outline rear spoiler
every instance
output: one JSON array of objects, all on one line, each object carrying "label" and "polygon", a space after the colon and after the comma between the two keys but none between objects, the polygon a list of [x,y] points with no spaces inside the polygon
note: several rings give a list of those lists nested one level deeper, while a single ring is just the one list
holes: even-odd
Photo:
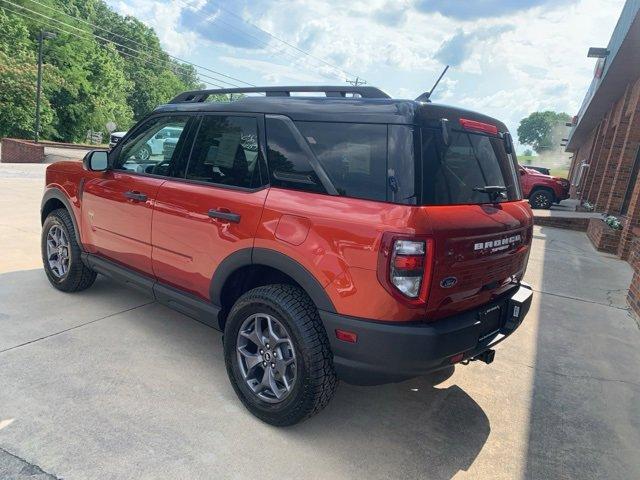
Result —
[{"label": "rear spoiler", "polygon": [[[503,140],[505,150],[507,154],[513,154],[515,150],[512,137],[508,131],[500,132],[497,126],[495,125],[479,121],[465,118],[460,118],[459,121],[463,129],[496,135]],[[444,144],[448,146],[450,142],[450,124],[447,118],[440,118],[442,140]]]}]

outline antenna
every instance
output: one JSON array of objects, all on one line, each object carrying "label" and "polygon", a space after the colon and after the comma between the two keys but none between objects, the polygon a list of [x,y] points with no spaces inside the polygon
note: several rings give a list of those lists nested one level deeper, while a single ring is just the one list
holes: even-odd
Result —
[{"label": "antenna", "polygon": [[448,70],[450,66],[446,65],[444,69],[434,84],[430,91],[424,93],[418,97],[417,96],[416,101],[421,101],[430,102],[430,98],[432,94]]}]

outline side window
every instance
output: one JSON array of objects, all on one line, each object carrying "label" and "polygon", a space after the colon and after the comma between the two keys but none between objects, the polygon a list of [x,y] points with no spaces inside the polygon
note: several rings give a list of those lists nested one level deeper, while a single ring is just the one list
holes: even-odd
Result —
[{"label": "side window", "polygon": [[147,173],[161,175],[169,175],[172,164],[176,161],[186,134],[185,128],[190,117],[182,115],[183,116],[159,116],[149,120],[136,130],[134,134],[125,141],[114,164],[114,169],[130,171],[140,173]]},{"label": "side window", "polygon": [[248,188],[256,188],[261,185],[260,176],[257,122],[256,118],[247,116],[229,116],[207,115],[203,118],[194,143],[185,178],[211,183]]},{"label": "side window", "polygon": [[325,190],[310,163],[307,155],[302,148],[291,131],[287,123],[277,118],[271,118],[267,117],[266,122],[268,154],[268,162],[271,185],[277,187],[287,188],[325,194]]},{"label": "side window", "polygon": [[338,123],[320,122],[297,122],[296,124],[340,195],[379,201],[385,201],[387,197],[387,125],[376,124]]}]

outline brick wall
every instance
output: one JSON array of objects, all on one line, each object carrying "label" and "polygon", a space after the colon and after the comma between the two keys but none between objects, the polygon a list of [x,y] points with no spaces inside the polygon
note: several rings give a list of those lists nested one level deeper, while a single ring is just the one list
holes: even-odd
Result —
[{"label": "brick wall", "polygon": [[[628,259],[632,241],[635,237],[633,229],[640,226],[640,180],[632,179],[633,167],[640,144],[640,77],[620,90],[621,96],[603,116],[601,121],[593,130],[583,144],[579,145],[573,161],[572,169],[578,168],[578,164],[586,160],[589,166],[580,183],[575,189],[576,195],[581,202],[588,201],[596,207],[594,211],[619,216],[623,214],[623,204],[628,187],[635,181],[635,185],[628,208],[625,214],[624,228],[620,234],[620,240],[614,253],[624,260]],[[596,245],[598,239],[596,229],[589,234]]]},{"label": "brick wall", "polygon": [[603,146],[603,168],[598,172],[602,174],[597,178],[595,183],[597,190],[595,196],[595,207],[596,211],[604,211],[613,214],[618,212],[608,212],[607,207],[609,198],[612,188],[614,179],[620,167],[621,157],[630,123],[630,118],[625,113],[631,100],[631,89],[628,85],[625,92],[615,105],[610,126],[609,136],[604,140],[611,139],[609,144],[606,140]]},{"label": "brick wall", "polygon": [[627,190],[640,143],[640,78],[633,86],[628,88],[625,110],[622,115],[621,125],[625,125],[619,139],[620,149],[615,151],[616,156],[615,171],[610,175],[611,183],[606,183],[606,190],[603,190],[602,196],[608,198],[604,210],[612,214],[617,215],[621,213],[625,194]]},{"label": "brick wall", "polygon": [[630,250],[631,251],[629,259],[630,263],[633,267],[634,273],[627,297],[628,302],[634,312],[640,317],[640,235],[635,237]]},{"label": "brick wall", "polygon": [[23,140],[7,138],[3,138],[1,142],[1,157],[0,161],[3,163],[43,163],[45,159],[44,150],[44,146]]},{"label": "brick wall", "polygon": [[589,218],[556,217],[548,216],[549,217],[537,216],[534,215],[534,225],[561,228],[579,231],[586,231],[589,223]]},{"label": "brick wall", "polygon": [[590,218],[587,229],[587,235],[596,249],[605,252],[615,254],[617,253],[622,231],[620,230],[615,230],[610,227],[601,219],[595,218]]}]

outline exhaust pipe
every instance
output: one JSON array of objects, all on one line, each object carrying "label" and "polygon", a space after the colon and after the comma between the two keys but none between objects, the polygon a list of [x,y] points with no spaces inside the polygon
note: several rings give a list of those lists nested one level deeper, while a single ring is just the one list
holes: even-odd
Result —
[{"label": "exhaust pipe", "polygon": [[481,361],[485,363],[486,364],[491,364],[493,361],[495,357],[495,350],[491,349],[488,349],[483,352],[475,357],[472,358],[472,361]]}]

